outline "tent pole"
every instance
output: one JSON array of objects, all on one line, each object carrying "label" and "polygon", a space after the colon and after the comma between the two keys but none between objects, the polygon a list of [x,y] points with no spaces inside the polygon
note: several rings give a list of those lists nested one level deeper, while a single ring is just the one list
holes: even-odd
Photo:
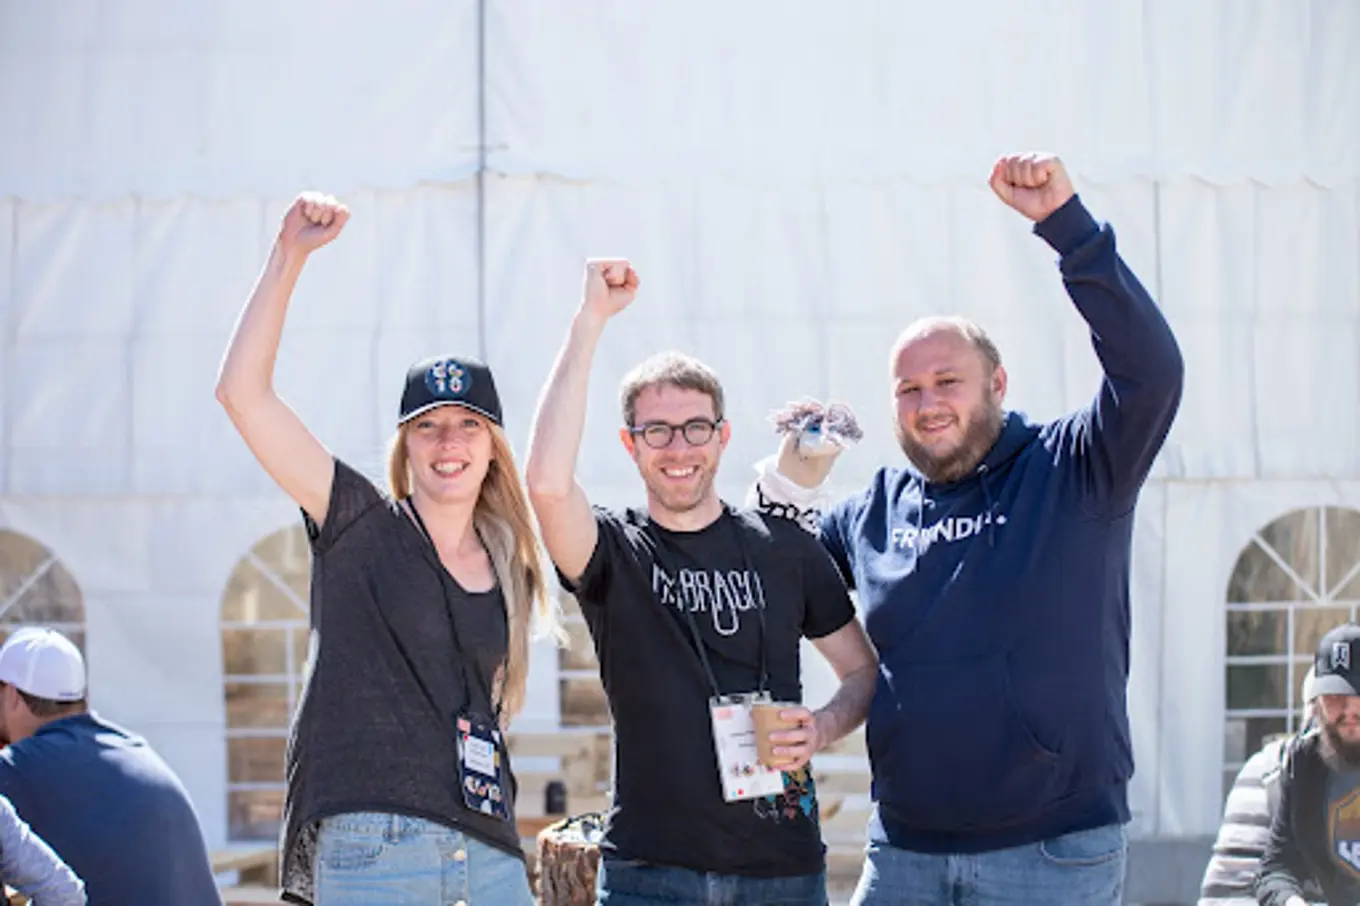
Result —
[{"label": "tent pole", "polygon": [[479,358],[486,362],[487,353],[486,330],[486,184],[487,158],[486,97],[486,0],[478,0],[477,9],[477,122],[478,136],[477,151],[478,157],[475,178],[476,204],[476,285],[477,307],[477,348]]}]

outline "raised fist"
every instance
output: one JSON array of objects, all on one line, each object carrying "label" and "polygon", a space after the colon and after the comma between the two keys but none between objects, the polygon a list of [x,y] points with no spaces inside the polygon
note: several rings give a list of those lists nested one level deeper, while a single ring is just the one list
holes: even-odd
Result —
[{"label": "raised fist", "polygon": [[606,318],[611,317],[626,308],[635,298],[640,282],[637,272],[626,259],[588,259],[586,263],[583,293],[583,305],[593,313]]},{"label": "raised fist", "polygon": [[1074,190],[1063,164],[1055,155],[1041,153],[1005,155],[995,163],[990,179],[990,186],[1001,200],[1033,221],[1038,222],[1044,220],[1073,196]]},{"label": "raised fist", "polygon": [[285,215],[278,239],[285,250],[304,254],[308,254],[328,243],[338,236],[349,218],[349,209],[331,196],[315,192],[305,192],[298,197]]}]

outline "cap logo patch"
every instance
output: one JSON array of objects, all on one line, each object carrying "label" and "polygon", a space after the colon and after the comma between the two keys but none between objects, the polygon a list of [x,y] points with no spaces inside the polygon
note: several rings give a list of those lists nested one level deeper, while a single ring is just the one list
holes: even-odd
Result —
[{"label": "cap logo patch", "polygon": [[463,397],[467,392],[471,383],[469,374],[461,364],[451,359],[435,363],[426,372],[426,384],[431,393],[438,397]]},{"label": "cap logo patch", "polygon": [[1334,671],[1344,671],[1349,672],[1351,665],[1350,661],[1351,647],[1348,642],[1334,642],[1331,649],[1330,657],[1331,669]]}]

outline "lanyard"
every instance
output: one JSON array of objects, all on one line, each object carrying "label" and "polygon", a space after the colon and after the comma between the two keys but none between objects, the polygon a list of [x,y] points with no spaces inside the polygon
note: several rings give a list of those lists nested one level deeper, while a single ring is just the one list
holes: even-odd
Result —
[{"label": "lanyard", "polygon": [[[756,606],[759,623],[760,670],[758,692],[764,694],[768,686],[768,636],[763,588],[760,584],[759,576],[752,564],[747,544],[733,516],[724,509],[723,516],[727,517],[739,551],[746,577],[747,590]],[[696,649],[709,682],[715,696],[722,696],[722,692],[708,655],[708,646],[704,643],[691,607],[682,597],[678,603],[686,617]],[[653,544],[653,554],[658,564],[678,582],[680,573],[668,556],[663,554],[664,539],[649,532],[649,537]],[[712,605],[717,606],[716,593]]]},{"label": "lanyard", "polygon": [[[468,659],[462,647],[453,605],[448,592],[447,582],[453,577],[447,575],[447,571],[439,557],[438,550],[419,513],[413,498],[407,497],[406,501],[422,536],[427,541],[434,556],[447,614],[451,629],[456,658],[466,697],[466,703],[462,711],[470,711],[472,707],[472,688],[468,668]],[[478,673],[478,685],[486,695],[487,701],[492,704],[495,724],[499,725],[501,715],[502,703],[494,697],[487,683],[482,681]]]}]

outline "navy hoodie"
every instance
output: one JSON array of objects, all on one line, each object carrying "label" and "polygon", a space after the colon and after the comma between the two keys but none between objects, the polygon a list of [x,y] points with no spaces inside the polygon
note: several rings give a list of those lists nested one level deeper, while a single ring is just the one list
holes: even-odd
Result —
[{"label": "navy hoodie", "polygon": [[1133,767],[1126,703],[1130,618],[1129,583],[1134,504],[1179,406],[1184,368],[1176,341],[1157,306],[1117,254],[1112,228],[1097,223],[1076,196],[1034,228],[1059,254],[1064,286],[1087,324],[1105,376],[1091,404],[1049,424],[1034,424],[1010,412],[995,445],[971,474],[951,484],[933,484],[912,468],[879,470],[868,489],[825,514],[820,535],[857,594],[882,665],[866,726],[875,804],[870,839],[919,852],[976,853],[1032,843],[1070,832],[1129,821],[1126,787]]}]

